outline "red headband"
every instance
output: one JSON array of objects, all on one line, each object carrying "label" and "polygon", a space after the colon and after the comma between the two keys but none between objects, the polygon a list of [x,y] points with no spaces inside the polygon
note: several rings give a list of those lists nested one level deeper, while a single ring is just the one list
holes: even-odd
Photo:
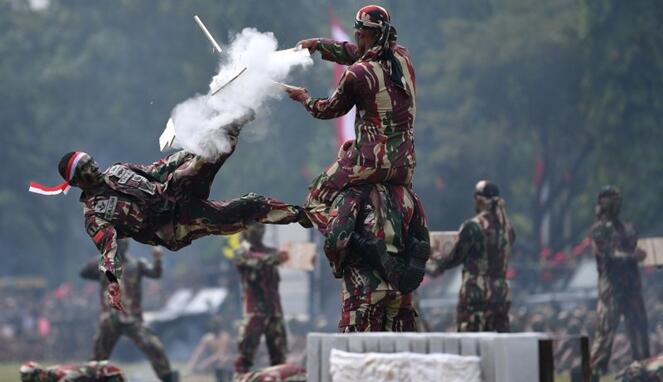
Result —
[{"label": "red headband", "polygon": [[61,193],[66,194],[71,187],[69,183],[73,177],[76,168],[81,158],[88,154],[76,151],[71,156],[67,164],[65,175],[65,181],[56,186],[48,187],[36,182],[30,182],[29,191],[35,193],[45,195],[57,195]]}]

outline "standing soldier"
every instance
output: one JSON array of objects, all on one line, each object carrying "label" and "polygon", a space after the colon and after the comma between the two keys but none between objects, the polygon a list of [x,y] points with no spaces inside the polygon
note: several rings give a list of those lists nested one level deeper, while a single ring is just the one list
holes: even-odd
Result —
[{"label": "standing soldier", "polygon": [[600,319],[592,349],[591,364],[594,374],[599,375],[606,373],[610,359],[614,336],[622,315],[624,315],[626,324],[626,332],[630,340],[633,360],[641,360],[650,357],[646,312],[642,295],[641,280],[637,263],[645,258],[646,253],[637,247],[638,234],[633,225],[619,219],[622,200],[621,192],[614,186],[604,186],[598,194],[596,209],[596,221],[590,230],[593,243],[593,253],[596,259],[599,276],[597,313]]},{"label": "standing soldier", "polygon": [[321,119],[337,118],[347,113],[356,105],[355,133],[356,139],[345,143],[339,152],[337,160],[326,171],[313,181],[305,205],[310,220],[324,234],[329,220],[329,209],[336,196],[345,186],[372,183],[386,183],[410,186],[415,167],[414,128],[416,109],[416,92],[414,67],[407,50],[396,42],[397,36],[395,28],[391,26],[391,16],[384,8],[376,5],[371,5],[360,8],[355,17],[355,43],[316,38],[300,41],[298,45],[312,52],[319,51],[324,59],[348,66],[335,91],[329,98],[312,98],[306,88],[291,88],[286,91],[292,99],[301,103],[313,117]]},{"label": "standing soldier", "polygon": [[287,348],[287,339],[280,297],[278,288],[280,279],[277,265],[287,260],[287,253],[263,245],[263,238],[266,228],[261,224],[253,224],[248,227],[246,231],[242,232],[242,242],[240,248],[236,250],[234,259],[241,278],[242,291],[243,319],[240,330],[238,346],[239,350],[239,355],[235,363],[235,372],[240,373],[246,373],[250,371],[261,336],[265,335],[271,365],[285,364]]},{"label": "standing soldier", "polygon": [[511,249],[515,239],[515,234],[506,212],[504,199],[500,197],[498,186],[484,179],[476,184],[474,195],[476,216],[465,222],[460,228],[458,240],[449,254],[439,259],[433,259],[428,264],[428,271],[433,277],[451,268],[463,264],[462,281],[457,309],[457,326],[459,332],[471,332],[486,331],[509,332],[510,290],[506,275]]},{"label": "standing soldier", "polygon": [[121,281],[124,292],[122,303],[125,308],[122,312],[111,308],[106,298],[106,290],[110,284],[105,276],[98,271],[97,261],[91,261],[79,272],[82,278],[100,282],[101,286],[100,294],[101,304],[101,312],[94,345],[94,360],[108,360],[119,338],[124,335],[130,338],[149,360],[157,376],[163,381],[177,381],[176,373],[171,370],[168,358],[161,342],[153,331],[144,325],[142,314],[142,277],[160,278],[162,274],[161,251],[154,247],[152,254],[154,261],[153,265],[142,259],[136,258],[127,253],[129,239],[120,239],[118,243],[117,255],[124,265],[124,275]]},{"label": "standing soldier", "polygon": [[[353,186],[342,190],[331,206],[331,214],[338,216],[331,225],[325,243],[325,252],[335,277],[342,279],[342,295],[343,303],[340,321],[338,327],[339,332],[415,331],[419,328],[418,315],[414,306],[412,289],[416,288],[420,279],[417,274],[423,275],[423,270],[430,248],[425,216],[420,201],[410,189],[401,185],[378,184],[372,185]],[[421,254],[425,259],[412,258],[412,254]],[[411,245],[422,249],[405,251]],[[377,251],[378,246],[387,247]],[[416,237],[422,241],[412,241]],[[416,271],[419,266],[422,272]]]}]

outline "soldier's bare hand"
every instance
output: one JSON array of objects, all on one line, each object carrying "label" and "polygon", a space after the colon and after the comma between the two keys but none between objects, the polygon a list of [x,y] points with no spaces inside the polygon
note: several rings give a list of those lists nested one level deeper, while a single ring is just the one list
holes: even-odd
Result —
[{"label": "soldier's bare hand", "polygon": [[635,259],[639,262],[644,261],[647,256],[647,252],[640,248],[636,248],[633,255]]},{"label": "soldier's bare hand", "polygon": [[279,251],[277,254],[278,263],[280,264],[285,262],[289,259],[289,255],[287,251]]},{"label": "soldier's bare hand", "polygon": [[124,313],[126,313],[126,310],[121,301],[121,289],[119,283],[111,282],[108,287],[107,293],[109,305],[115,309]]},{"label": "soldier's bare hand", "polygon": [[287,93],[290,98],[301,103],[303,103],[311,96],[306,88],[298,87],[289,87],[285,89]]},{"label": "soldier's bare hand", "polygon": [[151,253],[152,257],[156,260],[161,260],[161,259],[163,256],[163,251],[160,247],[156,246],[154,247],[152,247],[152,251]]},{"label": "soldier's bare hand", "polygon": [[299,41],[295,46],[295,48],[297,48],[308,49],[310,54],[314,53],[318,45],[320,39],[314,38],[311,39],[307,39]]}]

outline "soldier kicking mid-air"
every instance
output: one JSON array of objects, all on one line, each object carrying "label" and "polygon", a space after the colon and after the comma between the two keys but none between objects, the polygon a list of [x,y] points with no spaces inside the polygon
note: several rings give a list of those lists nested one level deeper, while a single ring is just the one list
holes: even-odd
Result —
[{"label": "soldier kicking mid-air", "polygon": [[236,147],[241,127],[253,119],[255,114],[251,112],[221,128],[227,132],[231,146],[231,151],[212,161],[181,150],[151,165],[140,165],[128,163],[118,163],[102,172],[91,156],[83,152],[70,152],[61,159],[58,170],[65,181],[57,187],[45,187],[35,183],[31,184],[30,191],[49,195],[67,191],[72,185],[82,189],[80,201],[83,205],[86,231],[101,253],[99,268],[109,280],[108,293],[111,305],[116,309],[123,310],[118,279],[121,275],[122,264],[116,257],[117,239],[130,237],[139,242],[152,245],[160,245],[170,250],[176,251],[190,244],[193,240],[209,235],[227,235],[243,230],[250,223],[286,224],[307,220],[301,208],[251,193],[239,198],[226,201],[208,200],[212,183],[217,172]]}]

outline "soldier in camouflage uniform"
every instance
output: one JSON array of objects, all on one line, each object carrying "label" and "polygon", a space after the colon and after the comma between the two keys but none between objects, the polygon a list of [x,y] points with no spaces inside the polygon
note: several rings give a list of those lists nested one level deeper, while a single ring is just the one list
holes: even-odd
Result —
[{"label": "soldier in camouflage uniform", "polygon": [[306,370],[299,366],[291,364],[283,364],[269,367],[256,371],[242,374],[238,374],[234,380],[236,382],[306,382]]},{"label": "soldier in camouflage uniform", "polygon": [[82,365],[56,365],[45,369],[37,363],[33,362],[27,362],[20,367],[20,372],[21,382],[122,382],[126,381],[120,369],[116,366],[106,361],[101,362],[91,361]]},{"label": "soldier in camouflage uniform", "polygon": [[57,187],[64,190],[71,185],[82,189],[80,200],[83,206],[86,230],[101,253],[100,270],[105,273],[111,283],[108,289],[111,305],[117,309],[122,309],[120,302],[120,290],[117,280],[121,274],[121,264],[116,258],[117,238],[130,237],[139,242],[152,245],[160,245],[175,251],[188,245],[195,239],[209,235],[225,235],[240,231],[253,222],[277,224],[286,224],[299,221],[306,216],[301,208],[251,193],[239,198],[226,201],[208,201],[211,185],[218,170],[235,149],[241,127],[255,117],[252,113],[236,120],[224,128],[231,143],[231,151],[212,161],[183,151],[173,154],[151,165],[141,165],[126,163],[117,163],[101,173],[94,159],[82,152],[73,152],[63,156],[58,169],[66,182]]},{"label": "soldier in camouflage uniform", "polygon": [[637,263],[646,257],[645,252],[637,248],[638,234],[633,225],[619,219],[622,197],[620,192],[615,186],[606,186],[599,192],[596,208],[597,222],[591,227],[591,235],[593,242],[593,253],[596,259],[599,276],[597,313],[599,317],[599,322],[592,348],[591,365],[595,374],[599,375],[606,372],[609,364],[614,336],[623,314],[625,318],[627,335],[630,340],[633,360],[641,360],[650,357],[646,312],[642,294],[641,280]]},{"label": "soldier in camouflage uniform", "polygon": [[619,374],[622,378],[621,382],[659,382],[663,381],[663,354],[640,361],[635,361]]},{"label": "soldier in camouflage uniform", "polygon": [[331,207],[331,216],[338,216],[330,227],[325,243],[325,252],[335,277],[342,279],[342,294],[343,304],[341,318],[338,327],[340,332],[391,331],[416,331],[418,326],[418,315],[412,303],[413,297],[412,293],[403,293],[395,287],[396,282],[388,281],[391,274],[381,267],[383,263],[363,249],[357,249],[350,238],[357,232],[363,237],[378,238],[386,247],[386,252],[391,261],[398,262],[406,248],[408,237],[417,236],[425,239],[428,246],[428,234],[425,217],[419,200],[409,188],[397,185],[378,184],[349,187],[342,191],[334,201]]},{"label": "soldier in camouflage uniform", "polygon": [[287,253],[278,251],[263,244],[263,239],[265,228],[263,224],[252,224],[241,234],[243,239],[240,248],[236,250],[234,260],[241,277],[242,293],[243,319],[238,340],[239,355],[235,363],[235,369],[237,373],[247,373],[253,364],[253,360],[262,335],[265,335],[271,366],[285,363],[287,350],[287,341],[279,290],[280,277],[276,266],[287,259]]},{"label": "soldier in camouflage uniform", "polygon": [[312,223],[324,234],[328,223],[330,206],[338,193],[346,186],[370,183],[387,183],[410,186],[415,166],[415,155],[413,133],[416,109],[415,99],[416,93],[414,68],[407,50],[396,43],[396,31],[390,24],[390,16],[384,8],[372,5],[361,8],[356,15],[355,24],[356,44],[325,39],[310,39],[301,41],[297,44],[312,51],[319,51],[324,59],[348,66],[340,81],[337,90],[328,98],[312,98],[305,88],[288,89],[288,93],[292,99],[302,103],[314,118],[329,119],[342,116],[356,106],[355,132],[356,139],[345,143],[340,149],[337,160],[311,184],[305,206]]},{"label": "soldier in camouflage uniform", "polygon": [[164,348],[161,342],[154,332],[144,325],[142,314],[142,277],[160,278],[162,273],[161,251],[155,248],[151,255],[155,258],[153,265],[142,259],[135,258],[127,253],[129,239],[120,239],[117,243],[118,247],[116,255],[123,264],[123,276],[120,282],[124,293],[121,304],[126,308],[123,313],[110,307],[106,298],[106,292],[109,282],[105,276],[98,271],[98,261],[91,261],[80,271],[80,276],[85,279],[98,281],[101,285],[100,292],[101,312],[94,345],[94,360],[108,360],[120,336],[127,335],[146,356],[149,360],[157,376],[163,381],[175,381],[174,372],[171,371],[170,364]]},{"label": "soldier in camouflage uniform", "polygon": [[457,326],[459,332],[471,332],[486,331],[509,332],[510,289],[506,274],[512,246],[515,240],[515,234],[506,212],[504,200],[499,196],[499,188],[493,183],[483,180],[477,183],[474,193],[476,216],[466,222],[460,227],[458,239],[450,253],[446,256],[428,261],[428,272],[435,277],[448,269],[463,264],[462,281],[457,309]]}]

